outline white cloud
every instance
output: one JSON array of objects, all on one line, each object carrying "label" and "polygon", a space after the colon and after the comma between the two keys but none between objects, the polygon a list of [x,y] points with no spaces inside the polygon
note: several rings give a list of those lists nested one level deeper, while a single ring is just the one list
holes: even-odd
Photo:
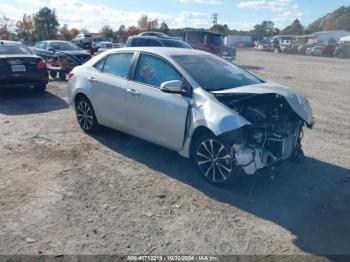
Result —
[{"label": "white cloud", "polygon": [[182,3],[195,3],[206,4],[215,5],[222,4],[222,1],[216,0],[178,0]]},{"label": "white cloud", "polygon": [[[128,26],[133,25],[137,25],[137,22],[141,15],[146,15],[153,19],[158,19],[159,22],[165,21],[169,26],[174,28],[183,27],[193,27],[197,28],[202,27],[207,27],[211,25],[211,18],[209,14],[197,12],[191,12],[183,11],[175,15],[166,14],[166,13],[153,12],[131,11],[120,10],[101,4],[89,4],[79,0],[15,0],[18,7],[21,4],[29,4],[32,8],[31,10],[18,8],[12,5],[0,4],[0,15],[4,14],[14,20],[20,20],[24,13],[30,14],[35,12],[40,8],[45,6],[55,9],[61,25],[67,24],[71,27],[83,28],[84,27],[91,31],[98,31],[103,25],[109,25],[114,28],[118,28],[122,24]],[[215,2],[213,1],[207,0],[206,2]],[[206,1],[204,0],[196,0],[199,1]]]},{"label": "white cloud", "polygon": [[240,8],[245,8],[257,10],[268,10],[276,13],[275,17],[271,19],[273,21],[277,23],[281,26],[294,20],[295,19],[300,19],[303,17],[303,13],[300,9],[298,5],[294,3],[294,0],[253,0],[251,1],[244,1],[239,3],[238,6]]}]

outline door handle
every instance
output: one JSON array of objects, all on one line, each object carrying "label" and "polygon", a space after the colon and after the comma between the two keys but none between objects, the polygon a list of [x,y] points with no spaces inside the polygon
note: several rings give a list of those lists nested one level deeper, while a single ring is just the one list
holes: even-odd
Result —
[{"label": "door handle", "polygon": [[141,94],[141,93],[134,89],[127,89],[127,92],[131,94],[133,96],[140,96]]},{"label": "door handle", "polygon": [[95,83],[97,81],[96,78],[92,77],[89,77],[88,79],[91,83]]}]

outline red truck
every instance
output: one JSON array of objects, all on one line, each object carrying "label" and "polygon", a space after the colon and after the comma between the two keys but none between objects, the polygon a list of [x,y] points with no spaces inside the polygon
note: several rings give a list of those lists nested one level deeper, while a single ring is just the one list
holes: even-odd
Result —
[{"label": "red truck", "polygon": [[236,55],[236,49],[237,48],[225,45],[225,36],[222,34],[214,32],[202,30],[188,30],[184,32],[183,40],[190,44],[193,48],[209,52],[217,55],[223,58],[231,61],[235,59]]}]

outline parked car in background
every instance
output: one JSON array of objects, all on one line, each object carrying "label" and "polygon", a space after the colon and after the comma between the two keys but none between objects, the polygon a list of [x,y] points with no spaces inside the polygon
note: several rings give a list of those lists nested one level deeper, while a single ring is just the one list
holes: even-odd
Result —
[{"label": "parked car in background", "polygon": [[8,41],[4,41],[0,40],[0,88],[4,88],[7,87],[11,88],[18,87],[31,87],[38,91],[44,91],[48,82],[48,73],[45,62],[43,59],[36,55],[24,45],[18,42]]},{"label": "parked car in background", "polygon": [[144,33],[140,33],[139,36],[153,36],[158,37],[169,38],[169,36],[164,33],[160,32],[142,32]]},{"label": "parked car in background", "polygon": [[342,45],[341,45],[335,48],[334,52],[334,56],[336,57],[343,58],[350,58],[350,44],[344,44]]},{"label": "parked car in background", "polygon": [[183,40],[192,46],[193,48],[209,52],[217,55],[227,60],[231,61],[235,59],[236,55],[236,48],[232,46],[225,45],[225,38],[223,34],[208,31],[200,30],[189,30],[184,32]]},{"label": "parked car in background", "polygon": [[305,44],[300,44],[298,47],[298,54],[301,55],[306,55],[306,50],[309,48],[313,47],[315,45]]},{"label": "parked car in background", "polygon": [[313,46],[315,47],[311,47],[307,48],[305,53],[306,55],[315,56],[323,56],[325,48],[324,46]]},{"label": "parked car in background", "polygon": [[306,97],[299,93],[277,83],[267,82],[215,55],[198,50],[177,48],[138,47],[134,48],[113,49],[95,57],[85,64],[75,68],[70,74],[68,89],[69,102],[75,110],[79,125],[86,132],[93,132],[98,130],[99,125],[111,127],[160,145],[178,152],[182,156],[192,159],[204,179],[216,185],[222,185],[237,177],[242,171],[246,174],[253,175],[260,169],[270,166],[287,159],[296,160],[302,155],[301,143],[304,126],[312,128],[313,122],[312,110]]},{"label": "parked car in background", "polygon": [[75,66],[83,64],[91,58],[91,54],[87,51],[80,48],[76,45],[70,42],[66,41],[52,40],[38,42],[32,49],[35,54],[45,59],[51,77],[55,78],[58,75],[61,80],[65,80],[67,75]]},{"label": "parked car in background", "polygon": [[71,41],[82,48],[86,49],[90,49],[92,46],[93,37],[92,34],[88,33],[81,33],[79,34]]},{"label": "parked car in background", "polygon": [[272,52],[273,50],[273,46],[268,42],[257,42],[255,46],[255,49],[259,51]]},{"label": "parked car in background", "polygon": [[123,43],[113,43],[113,48],[121,48],[125,47],[125,44]]},{"label": "parked car in background", "polygon": [[335,50],[338,46],[338,44],[336,43],[331,43],[326,45],[325,44],[323,52],[323,56],[329,57],[333,57],[334,56],[334,52]]},{"label": "parked car in background", "polygon": [[94,36],[92,45],[94,52],[98,52],[98,51],[100,48],[105,49],[109,49],[113,48],[113,43],[110,41],[102,37],[95,37]]},{"label": "parked car in background", "polygon": [[128,38],[126,45],[126,47],[135,47],[150,46],[167,47],[182,48],[193,49],[190,45],[183,41],[172,38],[167,37],[147,36],[133,36]]}]

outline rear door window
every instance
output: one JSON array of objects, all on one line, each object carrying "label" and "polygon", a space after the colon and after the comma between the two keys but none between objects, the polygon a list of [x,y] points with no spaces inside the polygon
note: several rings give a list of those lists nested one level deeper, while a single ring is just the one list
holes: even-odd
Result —
[{"label": "rear door window", "polygon": [[114,54],[110,55],[107,57],[103,67],[103,71],[104,73],[119,77],[126,78],[128,77],[128,75],[131,63],[132,63],[133,53],[122,53],[118,54]]},{"label": "rear door window", "polygon": [[151,39],[146,39],[145,42],[145,46],[162,46],[159,42]]}]

